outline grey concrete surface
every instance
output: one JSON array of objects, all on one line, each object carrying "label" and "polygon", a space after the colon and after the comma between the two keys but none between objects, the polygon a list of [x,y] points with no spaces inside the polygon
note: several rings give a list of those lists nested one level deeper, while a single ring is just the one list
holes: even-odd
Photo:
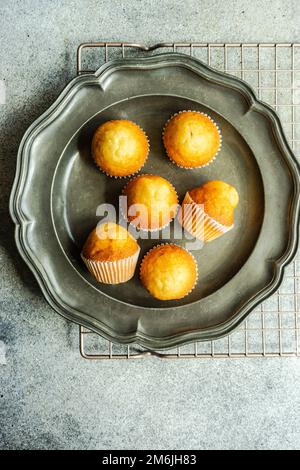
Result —
[{"label": "grey concrete surface", "polygon": [[0,252],[1,268],[0,301],[0,449],[181,449],[217,449],[295,449],[300,447],[300,361],[295,359],[210,360],[172,362],[151,359],[129,362],[88,362],[80,358],[77,343],[78,329],[54,313],[44,300],[32,275],[17,254],[13,239],[13,226],[8,214],[8,200],[14,174],[17,148],[23,133],[31,122],[45,110],[75,73],[75,50],[79,42],[98,39],[142,41],[149,43],[165,40],[216,42],[295,42],[300,41],[300,5],[299,1],[206,1],[187,0],[183,2],[150,0],[145,1],[87,0],[72,1],[44,0],[6,1],[0,0],[0,79],[6,83],[6,105],[0,105]]}]

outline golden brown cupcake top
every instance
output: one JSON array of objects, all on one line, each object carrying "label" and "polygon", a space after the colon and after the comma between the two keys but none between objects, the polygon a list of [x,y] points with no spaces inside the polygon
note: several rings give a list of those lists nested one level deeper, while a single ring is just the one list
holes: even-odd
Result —
[{"label": "golden brown cupcake top", "polygon": [[214,122],[206,115],[198,112],[190,111],[185,111],[176,115],[169,120],[165,127],[163,135],[163,140],[168,156],[178,165],[187,168],[193,168],[202,166],[208,164],[215,156],[220,148],[221,140],[218,128]]},{"label": "golden brown cupcake top", "polygon": [[160,245],[149,251],[144,258],[141,266],[140,275],[141,280],[144,286],[152,296],[160,300],[172,300],[179,299],[187,295],[193,288],[197,279],[197,266],[195,261],[191,254],[184,249],[176,245],[171,244],[169,245]]},{"label": "golden brown cupcake top", "polygon": [[[127,184],[122,193],[127,197],[127,206],[128,210],[127,215],[128,219],[134,223],[134,219],[138,216],[134,212],[138,213],[139,222],[138,227],[145,230],[150,229],[157,229],[162,227],[169,223],[175,215],[178,204],[178,200],[176,191],[169,181],[162,177],[157,175],[142,175],[136,177]],[[142,205],[141,209],[137,205]]]},{"label": "golden brown cupcake top", "polygon": [[139,247],[136,241],[124,227],[111,222],[107,222],[96,227],[89,235],[83,247],[82,253],[85,258],[94,261],[100,261],[104,262],[109,261],[114,261],[130,257],[137,253]]},{"label": "golden brown cupcake top", "polygon": [[231,226],[234,222],[234,210],[237,206],[239,202],[239,196],[237,190],[232,186],[222,181],[209,181],[200,187],[190,190],[189,194],[195,203],[203,205],[204,212],[219,223],[226,226]]},{"label": "golden brown cupcake top", "polygon": [[92,156],[98,166],[106,173],[111,176],[115,176],[122,177],[131,175],[137,172],[144,164],[147,158],[149,147],[148,141],[146,136],[142,129],[136,124],[128,120],[111,120],[101,125],[96,131],[92,140]]}]

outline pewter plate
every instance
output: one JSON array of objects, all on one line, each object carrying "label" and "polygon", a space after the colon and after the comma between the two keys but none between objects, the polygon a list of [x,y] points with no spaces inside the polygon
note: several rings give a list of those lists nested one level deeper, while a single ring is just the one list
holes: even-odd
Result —
[{"label": "pewter plate", "polygon": [[[135,342],[149,348],[161,349],[191,341],[214,339],[227,334],[243,320],[257,304],[275,291],[282,279],[284,268],[292,259],[297,249],[299,206],[299,175],[297,163],[287,143],[278,117],[272,109],[258,100],[249,86],[239,79],[217,72],[195,59],[182,54],[170,53],[142,59],[123,59],[107,63],[94,74],[77,77],[66,88],[49,110],[29,128],[23,139],[19,150],[17,171],[11,198],[11,213],[16,225],[16,239],[19,251],[34,273],[49,303],[62,315],[93,330],[114,342],[128,343]],[[118,197],[127,179],[112,179],[102,174],[92,162],[90,154],[91,136],[98,125],[108,119],[129,118],[142,126],[150,138],[151,152],[143,173],[159,174],[172,181],[181,199],[188,189],[212,179],[221,179],[237,187],[240,195],[240,204],[236,212],[234,229],[222,237],[193,252],[199,267],[199,282],[191,294],[180,301],[162,302],[153,299],[140,284],[137,276],[126,284],[110,286],[97,283],[86,270],[80,259],[80,252],[84,239],[100,219],[96,215],[96,208],[105,201],[118,207]],[[215,162],[205,169],[187,170],[179,169],[167,159],[161,141],[162,126],[173,113],[186,109],[204,111],[213,117],[221,129],[223,137],[223,147]],[[147,239],[141,241],[141,256],[160,241]],[[192,249],[191,239],[175,240],[175,242]],[[175,227],[171,225],[171,242]]]}]

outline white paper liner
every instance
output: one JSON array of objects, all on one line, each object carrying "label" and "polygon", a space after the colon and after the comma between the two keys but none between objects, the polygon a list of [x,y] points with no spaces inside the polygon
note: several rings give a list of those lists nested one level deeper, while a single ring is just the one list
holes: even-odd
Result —
[{"label": "white paper liner", "polygon": [[161,243],[151,248],[143,257],[140,266],[139,274],[141,279],[141,271],[143,263],[149,254],[161,246],[167,246],[165,245],[173,246],[181,248],[187,252],[193,259],[195,264],[196,270],[196,277],[195,282],[193,286],[184,296],[179,299],[173,299],[175,300],[179,300],[188,296],[194,289],[197,284],[199,276],[198,270],[198,266],[197,262],[195,258],[190,251],[183,247],[174,243]]},{"label": "white paper liner", "polygon": [[[142,232],[149,232],[151,233],[160,231],[164,229],[169,226],[172,221],[176,216],[176,212],[175,214],[166,224],[160,227],[156,228],[147,228],[149,229],[137,227],[134,222],[135,221],[130,221],[124,211],[122,204],[120,204],[120,211],[121,215],[125,221],[127,221],[130,225],[136,229],[140,230]],[[143,176],[159,176],[161,175],[146,174],[142,174],[134,177],[129,180],[124,188],[123,187],[122,194],[124,195],[126,188],[132,181]],[[164,179],[168,182],[175,192],[177,199],[177,210],[179,207],[179,200],[177,192],[175,188],[170,181],[165,178]]]},{"label": "white paper liner", "polygon": [[187,192],[180,208],[178,212],[177,219],[180,224],[193,236],[203,241],[210,241],[218,237],[231,230],[235,225],[227,226],[221,224],[205,213],[202,207],[193,200],[188,192]]},{"label": "white paper liner", "polygon": [[134,275],[136,266],[140,251],[140,248],[138,248],[136,253],[129,257],[122,259],[114,261],[107,261],[103,262],[90,260],[86,258],[81,253],[81,257],[87,267],[89,271],[97,280],[99,282],[107,284],[117,284],[126,282],[130,280]]},{"label": "white paper liner", "polygon": [[189,167],[180,165],[175,161],[173,159],[169,154],[165,146],[166,145],[164,145],[166,153],[171,162],[181,169],[191,170],[196,169],[207,167],[214,161],[220,152],[222,147],[222,136],[221,131],[219,127],[213,119],[206,113],[198,111],[190,110],[182,110],[172,115],[167,121],[164,126],[162,134],[162,137],[164,137],[165,130],[169,122],[175,117],[180,114],[187,112],[194,112],[205,116],[216,126],[219,136],[219,147],[217,151],[210,161],[202,165]]},{"label": "white paper liner", "polygon": [[[138,170],[133,173],[127,175],[121,176],[112,175],[103,170],[97,163],[92,154],[92,158],[93,160],[98,169],[107,176],[111,178],[118,179],[122,179],[126,178],[131,177],[138,174],[140,170],[144,167],[148,159],[150,151],[150,142],[148,137],[146,133],[138,124],[133,121],[129,121],[135,124],[143,133],[147,140],[148,146],[147,154],[143,164]],[[125,122],[129,120],[123,119]],[[120,119],[117,120],[123,120],[121,119]]]}]

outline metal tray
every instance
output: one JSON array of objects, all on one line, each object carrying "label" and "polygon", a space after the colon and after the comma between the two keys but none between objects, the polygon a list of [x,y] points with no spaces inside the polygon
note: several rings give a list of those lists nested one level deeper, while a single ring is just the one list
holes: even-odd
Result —
[{"label": "metal tray", "polygon": [[[195,59],[182,54],[168,53],[141,59],[120,59],[105,64],[93,75],[83,75],[73,80],[47,112],[28,129],[20,146],[16,176],[11,199],[11,213],[16,225],[16,241],[21,254],[36,276],[48,301],[59,313],[115,342],[126,343],[134,342],[153,349],[163,349],[187,342],[214,339],[227,334],[243,320],[257,304],[275,291],[282,279],[284,266],[290,262],[296,251],[299,210],[299,175],[297,163],[287,143],[278,117],[272,109],[258,100],[249,86],[239,79],[217,72]],[[129,118],[139,123],[150,137],[151,155],[143,171],[160,174],[172,180],[181,198],[187,189],[210,179],[222,179],[237,186],[241,201],[237,212],[235,229],[197,252],[193,252],[199,264],[200,280],[197,287],[190,296],[180,301],[161,303],[150,297],[136,278],[124,285],[110,286],[98,285],[86,271],[78,255],[86,235],[97,222],[96,208],[103,201],[117,203],[117,197],[126,180],[113,180],[102,175],[91,162],[89,146],[92,133],[101,122],[115,118]],[[182,109],[194,109],[208,112],[221,126],[223,137],[223,148],[217,160],[204,170],[183,171],[170,163],[164,153],[161,141],[161,128],[170,115]],[[155,244],[158,240],[143,240],[142,254]]]}]

